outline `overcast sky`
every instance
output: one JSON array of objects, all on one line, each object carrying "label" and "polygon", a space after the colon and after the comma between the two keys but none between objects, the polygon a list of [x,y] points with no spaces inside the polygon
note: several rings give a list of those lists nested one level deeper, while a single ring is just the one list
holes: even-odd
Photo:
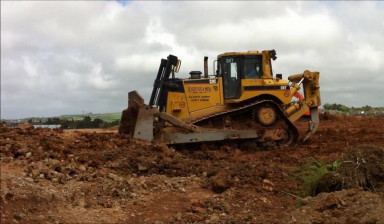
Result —
[{"label": "overcast sky", "polygon": [[54,116],[66,114],[79,114],[83,111],[95,113],[118,112],[127,107],[127,92],[136,89],[148,100],[161,58],[174,54],[183,61],[179,76],[184,77],[192,70],[203,70],[203,56],[209,56],[210,73],[212,73],[212,61],[222,52],[275,49],[278,57],[273,66],[274,73],[282,73],[284,78],[308,69],[320,72],[320,79],[322,103],[340,103],[349,106],[384,106],[384,2],[349,2],[236,1],[214,2],[179,1],[134,2],[92,1],[77,2],[61,1],[1,1],[1,119],[37,116]]}]

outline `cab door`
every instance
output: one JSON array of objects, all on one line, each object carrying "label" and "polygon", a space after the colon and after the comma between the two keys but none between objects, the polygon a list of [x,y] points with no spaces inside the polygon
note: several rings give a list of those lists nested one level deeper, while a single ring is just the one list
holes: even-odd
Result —
[{"label": "cab door", "polygon": [[240,66],[241,59],[238,57],[223,57],[225,58],[221,58],[220,65],[220,72],[223,79],[224,98],[227,99],[235,99],[240,97],[241,85],[241,64]]}]

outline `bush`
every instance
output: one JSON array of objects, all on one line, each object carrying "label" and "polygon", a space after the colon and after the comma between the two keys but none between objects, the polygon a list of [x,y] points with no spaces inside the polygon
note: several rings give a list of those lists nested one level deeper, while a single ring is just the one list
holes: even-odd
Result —
[{"label": "bush", "polygon": [[297,176],[296,176],[302,183],[301,192],[303,197],[310,196],[314,196],[322,192],[331,192],[344,189],[357,188],[361,187],[365,190],[384,194],[384,149],[376,146],[360,146],[354,148],[345,154],[343,156],[341,160],[337,160],[331,163],[327,164],[316,160],[312,163],[303,165],[296,170]]},{"label": "bush", "polygon": [[319,188],[319,182],[321,181],[332,172],[336,172],[340,166],[341,162],[337,160],[333,162],[328,164],[321,161],[315,159],[313,162],[305,164],[301,166],[295,171],[297,174],[296,176],[298,180],[302,182],[301,193],[301,197],[314,196],[318,194],[318,193],[323,192]]}]

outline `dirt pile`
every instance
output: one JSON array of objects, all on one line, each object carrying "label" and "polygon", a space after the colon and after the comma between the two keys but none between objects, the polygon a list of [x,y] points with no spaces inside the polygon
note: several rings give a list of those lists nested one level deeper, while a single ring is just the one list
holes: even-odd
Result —
[{"label": "dirt pile", "polygon": [[[296,181],[292,173],[297,167],[314,158],[329,162],[340,158],[360,144],[373,144],[384,148],[384,135],[383,118],[351,118],[345,117],[339,120],[323,120],[317,133],[307,142],[294,147],[284,147],[265,151],[255,150],[245,150],[223,145],[220,149],[212,149],[206,145],[195,151],[182,150],[178,151],[163,145],[131,139],[120,139],[116,131],[92,130],[77,131],[41,129],[29,127],[10,128],[5,126],[0,126],[1,186],[0,198],[1,220],[5,223],[37,223],[41,222],[58,223],[185,223],[196,222],[216,223],[220,222],[245,223],[279,223],[295,210],[296,197],[300,192],[300,183]],[[296,123],[302,132],[306,129],[307,125],[304,121]],[[372,165],[371,157],[362,157]],[[372,173],[370,181],[380,175]],[[377,179],[373,184],[377,187],[381,182]]]},{"label": "dirt pile", "polygon": [[384,148],[379,147],[375,146],[361,146],[353,148],[350,152],[345,154],[342,158],[340,167],[338,171],[343,177],[343,182],[345,188],[362,187],[366,190],[369,190],[384,193]]},{"label": "dirt pile", "polygon": [[316,194],[322,192],[332,192],[337,190],[361,187],[366,190],[376,192],[384,195],[384,148],[373,146],[358,146],[343,155],[338,162],[340,164],[334,172],[330,172],[321,179],[317,185],[316,190]]},{"label": "dirt pile", "polygon": [[312,197],[306,198],[303,202],[304,206],[300,207],[290,214],[284,222],[287,223],[343,223],[378,223],[376,224],[384,223],[384,204],[382,199],[378,195],[371,192],[364,191],[361,189],[351,189],[347,190],[344,190],[331,193],[324,193],[320,194],[316,197]]}]

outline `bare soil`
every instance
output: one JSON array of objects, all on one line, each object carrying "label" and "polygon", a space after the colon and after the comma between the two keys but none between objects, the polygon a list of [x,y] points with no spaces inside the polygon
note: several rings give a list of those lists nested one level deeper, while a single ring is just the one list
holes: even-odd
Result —
[{"label": "bare soil", "polygon": [[[120,139],[116,130],[94,130],[70,131],[42,129],[34,129],[27,126],[14,129],[4,126],[0,127],[1,183],[0,201],[1,215],[1,223],[283,223],[384,223],[384,197],[381,190],[384,186],[383,173],[384,117],[351,117],[323,115],[319,129],[307,142],[294,146],[265,149],[255,148],[240,149],[226,144],[217,149],[205,144],[196,150],[178,150],[159,144],[155,144],[133,139]],[[294,175],[294,171],[302,165],[315,159],[330,163],[338,159],[351,162],[339,167],[349,171],[359,165],[359,171],[344,189],[335,189],[328,193],[321,193],[316,196],[298,200],[302,184]],[[307,124],[305,119],[296,123],[302,137]]]}]

